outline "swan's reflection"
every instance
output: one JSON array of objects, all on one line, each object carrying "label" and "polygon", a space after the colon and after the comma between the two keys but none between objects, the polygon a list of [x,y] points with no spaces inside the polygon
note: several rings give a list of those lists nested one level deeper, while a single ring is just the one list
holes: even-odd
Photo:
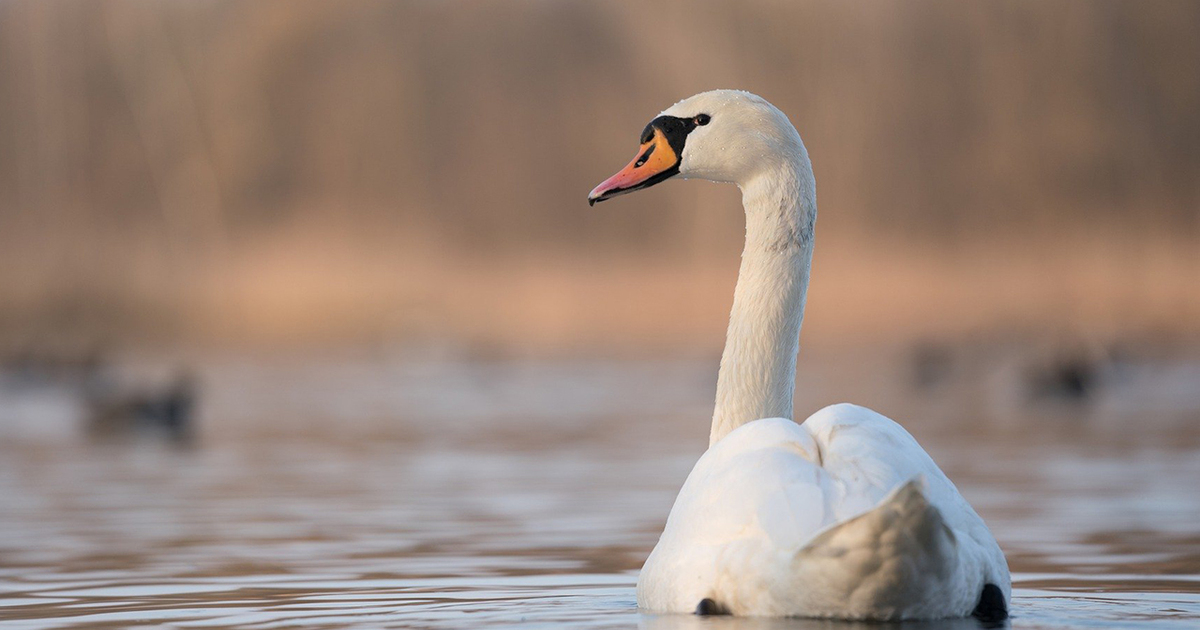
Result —
[{"label": "swan's reflection", "polygon": [[862,622],[792,618],[764,618],[717,616],[640,614],[639,629],[644,630],[999,630],[1011,628],[1008,620],[990,625],[971,618],[928,621],[892,622]]}]

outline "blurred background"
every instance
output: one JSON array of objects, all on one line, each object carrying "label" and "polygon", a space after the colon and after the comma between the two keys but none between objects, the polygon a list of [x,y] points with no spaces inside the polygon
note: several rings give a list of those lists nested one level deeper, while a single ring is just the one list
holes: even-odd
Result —
[{"label": "blurred background", "polygon": [[738,192],[731,186],[677,182],[591,210],[584,201],[588,189],[629,160],[643,124],[674,101],[708,88],[735,87],[761,94],[789,114],[813,155],[821,211],[805,345],[890,342],[992,330],[1043,331],[1105,337],[1151,334],[1196,337],[1200,324],[1200,9],[1192,3],[1034,1],[964,6],[940,1],[871,4],[808,2],[194,2],[68,1],[0,3],[0,347],[303,349],[354,346],[409,353],[715,355],[721,347],[743,233]]},{"label": "blurred background", "polygon": [[744,228],[736,187],[677,181],[589,209],[586,193],[632,158],[642,126],[673,102],[709,88],[742,88],[765,97],[791,116],[815,162],[820,220],[797,379],[796,418],[843,399],[871,406],[905,424],[990,524],[1015,571],[1014,612],[1026,627],[1194,627],[1200,616],[1200,493],[1200,3],[1138,0],[898,1],[322,1],[0,0],[0,620],[32,628],[172,624],[215,627],[578,627],[678,626],[636,615],[632,585],[685,476],[704,448]]}]

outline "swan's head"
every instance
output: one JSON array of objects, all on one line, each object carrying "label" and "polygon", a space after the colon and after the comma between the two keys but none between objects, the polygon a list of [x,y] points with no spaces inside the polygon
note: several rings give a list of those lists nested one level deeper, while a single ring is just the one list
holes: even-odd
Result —
[{"label": "swan's head", "polygon": [[784,161],[807,157],[798,133],[783,113],[765,100],[748,92],[733,90],[715,90],[695,95],[677,103],[652,120],[641,133],[639,150],[631,163],[591,191],[588,198],[590,204],[654,185],[675,176],[741,184]]}]

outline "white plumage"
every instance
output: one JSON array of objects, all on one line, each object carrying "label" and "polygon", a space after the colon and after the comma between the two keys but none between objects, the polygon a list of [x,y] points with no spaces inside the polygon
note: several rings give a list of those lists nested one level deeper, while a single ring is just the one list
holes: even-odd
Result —
[{"label": "white plumage", "polygon": [[691,612],[706,598],[732,614],[763,616],[811,616],[850,619],[917,619],[965,616],[973,612],[985,583],[997,584],[1007,599],[1010,587],[1005,559],[983,522],[913,438],[897,424],[865,408],[842,403],[816,412],[802,426],[783,418],[757,420],[741,426],[716,443],[701,457],[679,493],[660,541],[645,564],[638,582],[638,606],[654,611]]},{"label": "white plumage", "polygon": [[[736,183],[742,189],[747,221],[747,236],[721,365],[709,448],[690,473],[672,508],[663,535],[638,576],[638,606],[654,612],[718,612],[757,616],[802,616],[850,619],[925,619],[968,616],[980,606],[984,615],[1002,615],[1012,587],[1004,556],[985,524],[913,437],[902,426],[868,409],[843,403],[820,410],[800,425],[792,421],[795,362],[813,251],[816,200],[812,166],[798,133],[781,112],[761,98],[741,91],[717,90],[682,100],[655,119],[663,135],[644,135],[643,156],[592,192],[593,202],[662,181],[662,169],[676,168],[681,176]],[[669,140],[682,149],[673,165],[664,159]],[[657,162],[647,168],[646,158],[657,151]]]}]

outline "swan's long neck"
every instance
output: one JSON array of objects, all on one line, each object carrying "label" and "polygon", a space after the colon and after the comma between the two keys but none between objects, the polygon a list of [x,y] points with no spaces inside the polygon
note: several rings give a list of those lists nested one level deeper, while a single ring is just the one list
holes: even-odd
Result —
[{"label": "swan's long neck", "polygon": [[762,418],[777,417],[792,418],[796,360],[813,249],[813,231],[816,217],[815,190],[811,166],[802,146],[794,155],[742,185],[747,227],[746,238],[718,380],[716,402],[710,437],[710,446],[742,424]]}]

